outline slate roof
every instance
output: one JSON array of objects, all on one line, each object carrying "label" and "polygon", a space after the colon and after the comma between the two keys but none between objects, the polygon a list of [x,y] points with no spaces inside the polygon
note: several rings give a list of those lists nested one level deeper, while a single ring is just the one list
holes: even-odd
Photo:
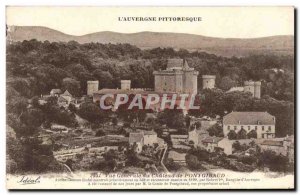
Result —
[{"label": "slate roof", "polygon": [[70,92],[67,90],[61,95],[68,96],[72,96]]},{"label": "slate roof", "polygon": [[258,121],[259,123],[259,125],[275,125],[275,117],[270,114],[266,112],[232,112],[223,117],[223,124],[228,125],[233,125],[237,124],[246,125],[258,125]]},{"label": "slate roof", "polygon": [[189,67],[187,61],[183,59],[178,59],[174,58],[176,59],[168,59],[167,64],[167,69],[181,69],[186,68],[184,69],[189,69]]},{"label": "slate roof", "polygon": [[131,132],[129,135],[129,143],[133,143],[142,142],[143,140],[143,133],[141,132]]},{"label": "slate roof", "polygon": [[201,141],[204,143],[217,143],[224,138],[220,137],[208,137],[204,139]]},{"label": "slate roof", "polygon": [[181,161],[185,162],[186,160],[185,159],[186,153],[181,153],[171,150],[168,155],[168,158],[171,158],[175,161]]},{"label": "slate roof", "polygon": [[144,92],[143,90],[130,90],[114,89],[107,89],[105,88],[100,90],[94,93],[99,94],[140,94]]},{"label": "slate roof", "polygon": [[60,89],[53,89],[49,92],[51,93],[56,94],[61,94],[62,93]]},{"label": "slate roof", "polygon": [[[156,94],[160,96],[162,96],[164,93],[157,92],[153,91],[147,91],[139,89],[135,90],[130,90],[114,89],[109,89],[106,88],[99,90],[93,94],[101,94],[99,95],[106,94],[114,94],[112,95],[121,94],[133,95],[138,94],[145,95],[152,94]],[[172,92],[167,93],[171,96],[173,94],[174,94],[176,93]]]},{"label": "slate roof", "polygon": [[175,139],[178,138],[176,139],[181,138],[188,138],[188,135],[171,135],[171,139]]},{"label": "slate roof", "polygon": [[265,140],[265,141],[260,144],[262,145],[277,146],[281,146],[282,148],[283,144],[283,141],[268,140]]},{"label": "slate roof", "polygon": [[234,87],[230,88],[227,92],[227,93],[237,91],[243,92],[244,91],[244,87]]},{"label": "slate roof", "polygon": [[171,69],[174,68],[182,68],[184,63],[184,60],[182,59],[168,59],[167,62],[167,68]]},{"label": "slate roof", "polygon": [[154,131],[144,131],[144,135],[156,135],[158,134]]}]

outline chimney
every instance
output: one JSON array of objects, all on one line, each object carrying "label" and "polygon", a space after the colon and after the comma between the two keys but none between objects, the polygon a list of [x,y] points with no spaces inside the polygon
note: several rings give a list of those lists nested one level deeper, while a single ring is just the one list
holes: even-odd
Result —
[{"label": "chimney", "polygon": [[131,80],[121,80],[121,89],[124,90],[130,90],[131,88]]}]

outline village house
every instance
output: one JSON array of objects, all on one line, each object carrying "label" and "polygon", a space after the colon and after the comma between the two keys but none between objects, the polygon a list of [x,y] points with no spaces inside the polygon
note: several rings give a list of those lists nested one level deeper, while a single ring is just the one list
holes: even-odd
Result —
[{"label": "village house", "polygon": [[218,142],[224,138],[216,137],[208,137],[203,140],[202,141],[203,145],[204,145],[206,150],[209,152],[214,152],[216,147],[218,147]]},{"label": "village house", "polygon": [[229,138],[224,138],[222,139],[217,143],[217,147],[221,148],[226,155],[231,155],[233,152],[233,146],[232,148],[233,141],[228,139]]},{"label": "village house", "polygon": [[52,89],[50,92],[51,97],[52,96],[56,96],[57,97],[62,93],[61,89]]},{"label": "village house", "polygon": [[243,87],[233,87],[228,90],[227,93],[238,91],[241,92],[250,92],[254,98],[256,98],[260,99],[261,97],[261,81],[255,81],[257,82],[251,81],[245,81]]},{"label": "village house", "polygon": [[53,124],[51,126],[51,130],[55,132],[66,133],[68,133],[69,129],[69,128],[63,125]]},{"label": "village house", "polygon": [[227,136],[230,131],[235,131],[233,132],[237,133],[242,130],[246,131],[247,135],[250,131],[254,130],[257,134],[257,139],[264,138],[274,138],[275,136],[275,117],[270,114],[266,112],[232,112],[223,117],[223,132],[225,137]]},{"label": "village house", "polygon": [[209,117],[204,117],[200,118],[194,117],[192,116],[190,119],[190,126],[192,127],[196,125],[199,125],[201,129],[202,130],[206,130],[213,126],[213,125],[217,124],[218,121],[215,119],[213,119]]},{"label": "village house", "polygon": [[172,147],[178,149],[187,149],[187,150],[191,148],[191,147],[187,145],[189,144],[188,141],[189,143],[188,136],[189,135],[170,135],[171,141],[172,143]]},{"label": "village house", "polygon": [[16,133],[14,129],[8,125],[6,125],[6,135],[8,138],[12,138],[15,139],[16,137]]},{"label": "village house", "polygon": [[188,144],[188,135],[177,135],[171,134],[173,135],[170,135],[171,140],[173,144],[178,144],[183,143]]},{"label": "village house", "polygon": [[57,100],[59,106],[67,108],[69,105],[73,100],[74,99],[68,90],[66,90],[63,94],[59,95],[58,100],[58,102]]},{"label": "village house", "polygon": [[158,143],[157,133],[153,131],[137,131],[135,132],[130,132],[129,135],[129,144],[130,146],[134,146],[136,147],[135,149],[137,153],[141,153],[144,145],[150,146],[154,146],[155,143]]},{"label": "village house", "polygon": [[201,127],[199,131],[196,127],[195,125],[194,129],[188,132],[188,140],[190,144],[194,144],[196,146],[201,146],[203,145],[202,140],[208,137],[209,137],[209,135],[208,131],[204,130]]},{"label": "village house", "polygon": [[179,164],[182,165],[186,165],[186,161],[185,156],[186,158],[186,153],[180,153],[176,151],[172,150],[170,152],[169,150],[168,157],[169,159],[173,159],[174,162]]},{"label": "village house", "polygon": [[157,133],[153,131],[143,131],[144,133],[144,145],[152,146],[156,143],[158,143],[157,138]]},{"label": "village house", "polygon": [[293,136],[288,136],[281,140],[265,140],[261,143],[259,145],[262,151],[270,150],[275,152],[278,155],[288,156],[290,162],[294,162],[294,140]]}]

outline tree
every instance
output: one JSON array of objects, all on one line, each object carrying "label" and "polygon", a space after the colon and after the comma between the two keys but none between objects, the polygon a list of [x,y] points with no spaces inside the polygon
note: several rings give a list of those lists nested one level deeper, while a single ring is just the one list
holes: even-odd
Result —
[{"label": "tree", "polygon": [[192,148],[188,153],[196,156],[199,161],[209,161],[209,155],[210,155],[208,151],[204,149],[200,148]]},{"label": "tree", "polygon": [[114,150],[108,150],[107,152],[103,154],[103,156],[106,162],[107,167],[109,172],[115,170],[117,166],[118,155],[116,151]]},{"label": "tree", "polygon": [[118,120],[115,116],[113,119],[112,117],[112,123],[115,127],[118,123]]},{"label": "tree", "polygon": [[96,69],[93,73],[93,76],[97,79],[95,80],[99,80],[99,84],[101,88],[111,88],[113,85],[113,77],[109,71],[104,71],[100,69]]},{"label": "tree", "polygon": [[255,147],[256,145],[255,141],[253,139],[249,144],[250,147]]},{"label": "tree", "polygon": [[181,167],[178,163],[174,162],[175,161],[171,158],[167,158],[169,159],[166,159],[165,165],[168,169],[168,170],[172,171],[176,171],[180,169]]},{"label": "tree", "polygon": [[128,165],[133,166],[137,166],[140,160],[139,159],[137,156],[137,153],[135,151],[136,144],[134,142],[134,145],[128,148],[126,153],[127,161]]},{"label": "tree", "polygon": [[234,130],[230,130],[228,134],[227,133],[228,139],[232,140],[237,139],[237,135],[235,131]]},{"label": "tree", "polygon": [[233,149],[236,151],[240,151],[242,147],[239,141],[235,141],[232,145]]},{"label": "tree", "polygon": [[218,124],[216,124],[212,126],[208,129],[206,130],[208,131],[210,136],[223,137],[224,135],[223,136],[223,131],[222,127]]},{"label": "tree", "polygon": [[168,109],[165,109],[165,110],[159,113],[158,115],[158,119],[159,123],[164,124],[165,124],[169,127],[178,129],[179,128],[184,127],[184,125],[185,119],[183,114],[182,111],[176,110],[177,109],[172,110]]},{"label": "tree", "polygon": [[247,137],[247,131],[246,130],[242,128],[237,134],[237,139],[246,139]]},{"label": "tree", "polygon": [[79,115],[83,118],[93,123],[100,124],[100,123],[104,123],[107,119],[108,116],[107,115],[108,112],[105,111],[100,109],[100,107],[93,103],[86,102],[86,103],[81,104],[81,105],[78,111],[78,115]]},{"label": "tree", "polygon": [[71,112],[76,113],[77,110],[75,105],[71,103],[70,103],[68,107],[68,108]]},{"label": "tree", "polygon": [[106,135],[104,131],[100,129],[100,130],[97,131],[95,135],[97,137],[105,136]]},{"label": "tree", "polygon": [[53,156],[52,150],[52,146],[50,145],[42,145],[40,140],[36,138],[28,137],[24,137],[21,141],[19,140],[15,140],[12,142],[8,142],[7,144],[8,148],[8,153],[13,160],[17,163],[17,169],[21,172],[26,172],[39,173],[50,170],[49,167],[55,160]]},{"label": "tree", "polygon": [[188,115],[185,117],[185,123],[187,128],[191,127],[190,126],[190,123],[191,119]]},{"label": "tree", "polygon": [[288,157],[280,155],[276,155],[275,151],[267,150],[263,152],[262,152],[259,158],[259,163],[261,166],[265,166],[270,168],[271,171],[285,172],[288,170],[289,160],[288,162]]},{"label": "tree", "polygon": [[220,89],[224,90],[226,91],[235,86],[236,86],[236,82],[229,77],[230,76],[226,76],[222,78],[219,85]]},{"label": "tree", "polygon": [[247,135],[247,136],[250,140],[252,138],[257,139],[257,131],[255,130],[251,130]]},{"label": "tree", "polygon": [[62,79],[62,87],[64,90],[68,90],[74,97],[74,95],[77,96],[80,94],[80,90],[81,86],[80,87],[80,82],[75,79],[71,78],[67,78],[69,77]]},{"label": "tree", "polygon": [[199,166],[200,168],[200,163],[197,157],[197,156],[191,154],[187,154],[185,158],[186,158],[186,162],[188,166],[191,170],[198,170]]}]

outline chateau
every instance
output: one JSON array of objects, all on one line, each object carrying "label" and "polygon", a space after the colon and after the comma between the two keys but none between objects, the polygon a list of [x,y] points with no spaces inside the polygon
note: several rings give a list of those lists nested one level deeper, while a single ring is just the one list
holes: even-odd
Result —
[{"label": "chateau", "polygon": [[194,70],[194,68],[190,68],[186,60],[182,59],[168,59],[167,68],[166,70],[156,71],[153,72],[155,79],[155,87],[154,91],[157,92],[169,92],[180,93],[193,94],[197,94],[197,79],[199,72]]}]

